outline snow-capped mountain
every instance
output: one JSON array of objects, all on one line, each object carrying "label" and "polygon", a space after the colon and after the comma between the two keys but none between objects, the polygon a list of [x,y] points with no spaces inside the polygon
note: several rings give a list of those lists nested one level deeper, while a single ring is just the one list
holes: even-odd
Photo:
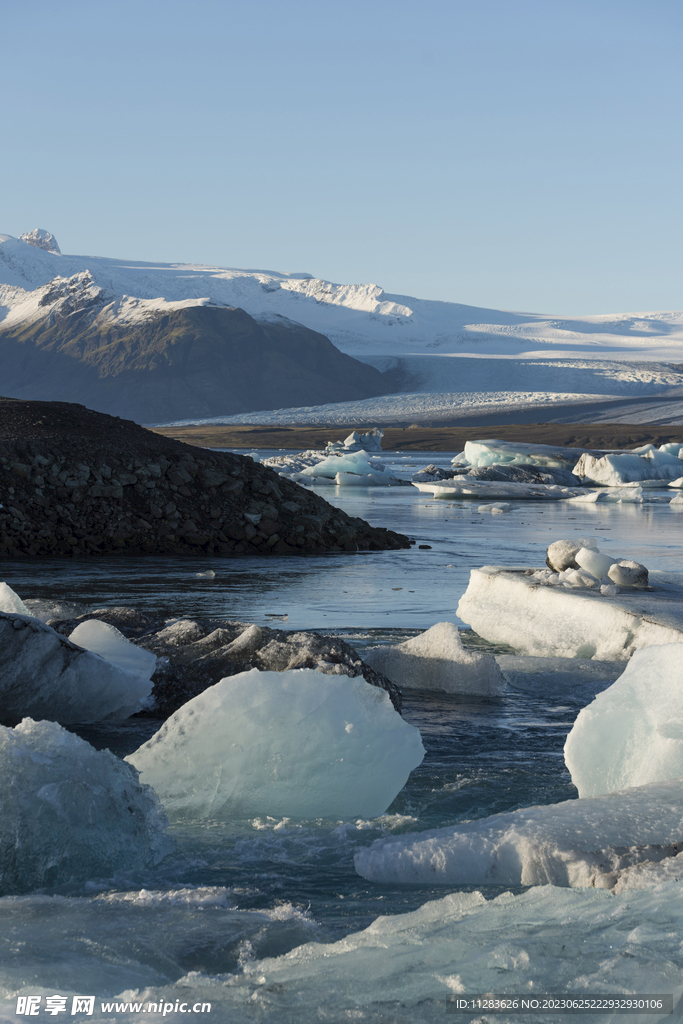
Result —
[{"label": "snow-capped mountain", "polygon": [[[544,406],[543,418],[548,418],[548,407],[614,405],[613,413],[638,418],[640,402],[647,417],[683,415],[683,353],[683,312],[651,312],[565,318],[496,310],[388,294],[375,284],[337,285],[306,274],[224,268],[191,264],[160,264],[63,254],[51,233],[37,229],[18,238],[0,234],[0,337],[33,324],[62,321],[88,305],[100,331],[127,332],[192,307],[241,308],[263,325],[300,324],[329,338],[340,351],[382,371],[391,370],[395,402],[384,396],[376,412],[392,419],[456,418],[483,410],[492,412]],[[324,413],[311,409],[306,417],[373,420],[372,404],[332,410],[326,398]],[[664,411],[651,411],[662,400]]]}]

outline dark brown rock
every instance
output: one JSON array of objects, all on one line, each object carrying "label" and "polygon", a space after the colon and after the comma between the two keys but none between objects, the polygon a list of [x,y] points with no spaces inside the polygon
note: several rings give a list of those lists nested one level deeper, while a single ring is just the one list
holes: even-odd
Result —
[{"label": "dark brown rock", "polygon": [[409,547],[406,537],[350,517],[312,493],[246,457],[192,447],[150,431],[134,423],[91,411],[81,405],[0,398],[0,501],[0,556],[123,554],[206,555],[256,554],[266,556],[314,552],[393,549]]}]

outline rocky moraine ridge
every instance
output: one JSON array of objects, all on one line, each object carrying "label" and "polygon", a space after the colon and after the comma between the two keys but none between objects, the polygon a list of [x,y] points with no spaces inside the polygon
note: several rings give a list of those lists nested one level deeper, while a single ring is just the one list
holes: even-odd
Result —
[{"label": "rocky moraine ridge", "polygon": [[410,542],[403,536],[352,517],[307,490],[244,456],[196,448],[161,436],[135,424],[70,403],[0,399],[0,556],[151,554],[176,555],[276,555],[407,548]]}]

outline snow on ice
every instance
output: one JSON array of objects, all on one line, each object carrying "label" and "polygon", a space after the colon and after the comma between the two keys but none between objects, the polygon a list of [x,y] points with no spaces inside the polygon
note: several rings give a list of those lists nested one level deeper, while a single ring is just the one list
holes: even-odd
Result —
[{"label": "snow on ice", "polygon": [[683,667],[682,648],[676,643],[637,650],[620,677],[580,712],[565,743],[565,761],[581,797],[588,797],[683,776]]},{"label": "snow on ice", "polygon": [[462,645],[457,626],[449,622],[440,622],[418,636],[399,644],[370,648],[364,652],[363,658],[365,662],[403,688],[433,690],[451,693],[462,693],[496,695],[502,693],[505,687],[505,680],[493,656],[465,650]]},{"label": "snow on ice", "polygon": [[150,740],[127,758],[142,774],[143,781],[154,787],[170,817],[227,819],[259,815],[317,818],[375,817],[385,811],[425,755],[419,732],[395,711],[386,692],[358,678],[325,674],[306,669],[286,672],[261,672],[254,670],[223,679],[180,708]]},{"label": "snow on ice", "polygon": [[165,836],[167,821],[152,790],[138,782],[137,773],[108,751],[100,751],[54,722],[25,719],[13,729],[0,726],[0,771],[3,783],[0,789],[0,890],[3,894],[29,891],[41,886],[111,876],[115,871],[142,867],[157,863],[172,848]]}]

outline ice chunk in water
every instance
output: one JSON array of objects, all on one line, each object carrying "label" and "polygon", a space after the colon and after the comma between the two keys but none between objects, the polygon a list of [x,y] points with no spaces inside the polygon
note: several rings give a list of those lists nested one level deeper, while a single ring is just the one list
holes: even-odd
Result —
[{"label": "ice chunk in water", "polygon": [[441,622],[415,638],[393,646],[382,646],[368,649],[363,654],[363,660],[373,668],[387,676],[400,687],[457,693],[484,694],[493,695],[502,693],[505,687],[505,681],[493,655],[464,650],[457,626],[449,622]]},{"label": "ice chunk in water", "polygon": [[619,454],[610,454],[597,458],[587,453],[582,455],[573,470],[575,475],[597,484],[612,486],[619,486],[623,484],[648,480],[672,480],[681,475],[681,460],[674,455],[654,450],[641,455],[631,453]]},{"label": "ice chunk in water", "polygon": [[355,868],[366,879],[387,884],[404,883],[451,884],[552,885],[612,888],[622,871],[640,862],[655,861],[678,853],[683,835],[683,788],[677,780],[631,789],[615,794],[522,809],[423,833],[392,836],[356,853]]},{"label": "ice chunk in water", "polygon": [[571,470],[584,449],[488,439],[476,441],[466,441],[464,455],[468,463],[476,467],[494,465],[526,465]]},{"label": "ice chunk in water", "polygon": [[579,538],[575,540],[561,539],[550,544],[546,553],[546,564],[556,572],[560,572],[568,568],[577,568],[576,555],[580,550],[592,550],[597,553],[598,549],[597,540],[590,538]]},{"label": "ice chunk in water", "polygon": [[565,761],[581,797],[597,795],[683,775],[683,648],[677,643],[637,650],[622,675],[580,712],[565,744]]},{"label": "ice chunk in water", "polygon": [[611,564],[607,575],[611,581],[619,587],[630,586],[640,588],[648,587],[649,579],[648,569],[640,563],[630,560],[622,560]]},{"label": "ice chunk in water", "polygon": [[602,660],[627,660],[634,650],[652,645],[683,642],[683,575],[656,571],[649,573],[653,591],[635,590],[611,595],[595,585],[591,588],[557,585],[552,587],[553,577],[544,580],[536,569],[508,569],[498,566],[485,566],[471,571],[469,584],[457,608],[457,615],[487,641],[509,643],[518,653],[537,656],[594,658]]},{"label": "ice chunk in water", "polygon": [[578,566],[586,570],[599,580],[605,577],[613,563],[618,560],[611,556],[601,553],[596,549],[592,549],[585,547],[578,550],[574,555],[574,559]]},{"label": "ice chunk in water", "polygon": [[14,613],[27,616],[31,616],[31,613],[20,597],[16,593],[5,581],[0,584],[0,611],[10,614]]},{"label": "ice chunk in water", "polygon": [[287,672],[261,672],[254,670],[223,679],[177,710],[156,735],[126,759],[142,772],[142,780],[154,787],[171,817],[227,819],[263,815],[315,818],[374,817],[384,812],[425,755],[418,729],[405,722],[393,707],[386,692],[365,682],[362,677],[333,676],[306,669]]},{"label": "ice chunk in water", "polygon": [[99,620],[95,619],[81,622],[68,637],[72,643],[97,654],[112,664],[128,671],[146,681],[150,680],[156,666],[156,656],[150,652],[138,647],[129,640],[115,627]]},{"label": "ice chunk in water", "polygon": [[126,718],[139,709],[139,701],[151,693],[152,685],[150,681],[106,661],[94,653],[81,649],[36,618],[0,613],[0,707],[4,721],[16,721],[28,715],[47,718],[67,724]]},{"label": "ice chunk in water", "polygon": [[168,823],[152,790],[138,782],[136,771],[107,751],[96,751],[91,745],[54,723],[25,719],[14,730],[0,726],[0,892],[9,893],[23,892],[42,886],[111,875],[116,870],[146,867],[160,860],[172,848],[164,833]]}]

